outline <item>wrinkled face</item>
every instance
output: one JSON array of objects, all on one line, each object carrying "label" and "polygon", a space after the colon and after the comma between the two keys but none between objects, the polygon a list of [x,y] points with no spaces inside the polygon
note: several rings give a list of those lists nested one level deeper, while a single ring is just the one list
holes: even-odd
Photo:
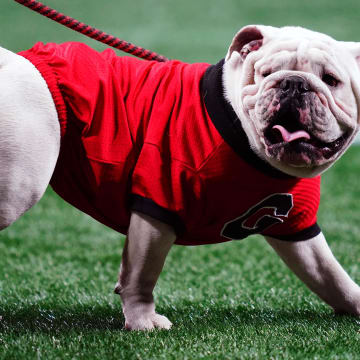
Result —
[{"label": "wrinkled face", "polygon": [[[295,38],[280,32],[271,42],[261,38],[253,40],[242,47],[237,58],[237,70],[241,69],[241,75],[235,76],[241,85],[231,103],[238,114],[249,137],[251,145],[260,156],[276,167],[292,175],[299,176],[314,176],[330,166],[344,151],[354,137],[358,127],[358,116],[357,99],[353,85],[353,73],[358,74],[357,64],[350,53],[346,55],[346,48],[342,49],[339,43],[329,38],[316,35],[311,40],[311,31],[296,28],[297,32],[305,31],[304,36],[297,34]],[[236,71],[234,62],[231,68]]]}]

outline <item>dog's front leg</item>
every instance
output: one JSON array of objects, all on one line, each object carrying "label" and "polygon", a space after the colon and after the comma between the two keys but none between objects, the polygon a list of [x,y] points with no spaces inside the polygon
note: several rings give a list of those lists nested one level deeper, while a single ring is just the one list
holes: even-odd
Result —
[{"label": "dog's front leg", "polygon": [[325,238],[322,233],[317,236],[307,241],[293,242],[288,242],[274,239],[267,237],[267,240],[270,244],[294,273],[316,294],[333,308],[336,313],[342,313],[360,316],[360,288],[349,276],[335,258],[327,244]]},{"label": "dog's front leg", "polygon": [[143,214],[134,212],[131,217],[130,225],[123,253],[118,282],[114,291],[121,296],[123,307],[123,311],[125,318],[125,328],[129,330],[150,330],[155,328],[168,329],[172,326],[171,322],[164,316],[156,314],[153,296],[153,290],[164,264],[167,255],[176,238],[174,231],[170,226]]}]

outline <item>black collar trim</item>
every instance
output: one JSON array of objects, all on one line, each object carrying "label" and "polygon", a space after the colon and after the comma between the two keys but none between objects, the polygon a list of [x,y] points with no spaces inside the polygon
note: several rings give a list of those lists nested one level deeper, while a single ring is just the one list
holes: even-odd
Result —
[{"label": "black collar trim", "polygon": [[256,154],[251,148],[247,137],[235,112],[224,96],[223,83],[223,71],[224,59],[217,64],[210,66],[206,71],[202,79],[201,86],[201,92],[208,113],[214,125],[227,144],[247,163],[271,177],[280,178],[294,178],[276,169],[256,155]]}]

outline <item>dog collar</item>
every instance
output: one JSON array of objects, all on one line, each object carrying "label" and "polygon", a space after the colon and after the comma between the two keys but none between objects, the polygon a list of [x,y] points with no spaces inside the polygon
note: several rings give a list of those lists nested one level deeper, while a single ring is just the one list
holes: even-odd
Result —
[{"label": "dog collar", "polygon": [[223,80],[223,67],[224,59],[218,63],[209,67],[206,71],[202,79],[201,86],[201,93],[208,113],[212,122],[217,130],[228,145],[247,163],[271,177],[286,179],[294,177],[284,173],[273,167],[262,159],[252,150],[245,132],[242,127],[241,122],[230,104],[224,97]]}]

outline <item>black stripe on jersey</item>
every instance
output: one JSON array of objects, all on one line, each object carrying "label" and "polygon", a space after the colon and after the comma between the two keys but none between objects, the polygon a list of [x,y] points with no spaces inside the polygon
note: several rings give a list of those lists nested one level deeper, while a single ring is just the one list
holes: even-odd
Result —
[{"label": "black stripe on jersey", "polygon": [[212,122],[220,134],[223,138],[243,160],[260,171],[272,177],[279,178],[292,178],[292,176],[286,174],[276,169],[256,155],[251,148],[247,137],[241,125],[240,121],[232,107],[224,97],[223,80],[223,71],[224,59],[217,64],[210,66],[205,73],[202,79],[201,86],[201,92],[207,110]]},{"label": "black stripe on jersey", "polygon": [[[315,224],[299,232],[289,235],[271,235],[271,237],[276,239],[290,242],[305,241],[310,239],[320,234],[321,230],[318,224],[316,222]],[[265,233],[264,236],[266,236]]]},{"label": "black stripe on jersey", "polygon": [[185,227],[182,220],[176,213],[162,207],[157,204],[152,200],[136,194],[132,194],[131,197],[131,207],[130,205],[131,210],[136,211],[149,216],[173,227],[174,230],[178,236],[183,234],[185,230]]},{"label": "black stripe on jersey", "polygon": [[[185,231],[185,227],[183,222],[179,216],[175,213],[162,207],[157,204],[152,200],[136,194],[131,194],[131,205],[130,207],[132,211],[136,211],[149,216],[153,218],[171,226],[174,230],[177,236],[181,236]],[[299,232],[293,234],[287,235],[267,235],[279,240],[291,242],[304,241],[308,240],[320,234],[321,230],[318,224],[317,223]],[[267,236],[264,232],[262,236]]]}]

